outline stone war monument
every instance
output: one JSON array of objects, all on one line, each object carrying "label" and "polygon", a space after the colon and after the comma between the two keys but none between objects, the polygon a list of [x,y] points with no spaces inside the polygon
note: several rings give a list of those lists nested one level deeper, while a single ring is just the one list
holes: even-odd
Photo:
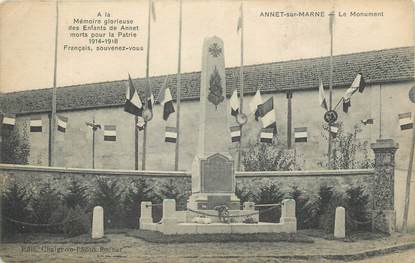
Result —
[{"label": "stone war monument", "polygon": [[183,211],[176,211],[176,204],[174,199],[163,199],[163,219],[157,223],[152,222],[152,202],[141,202],[141,208],[140,229],[158,231],[167,234],[197,234],[220,233],[269,233],[284,232],[291,233],[296,232],[295,201],[291,199],[284,200],[282,204],[274,204],[277,206],[281,205],[281,214],[280,223],[271,223],[259,222],[259,211],[255,210],[255,204],[251,202],[245,202],[242,209],[238,198],[235,194],[235,163],[228,151],[231,145],[230,124],[228,120],[229,116],[229,103],[226,97],[226,84],[223,41],[215,36],[205,39],[203,45],[200,96],[200,116],[198,126],[198,150],[192,165],[192,192],[187,203],[187,209]]},{"label": "stone war monument", "polygon": [[239,209],[239,200],[235,194],[234,161],[228,152],[230,145],[230,134],[228,120],[228,111],[229,107],[226,98],[226,83],[223,40],[215,36],[210,38],[206,38],[203,45],[201,79],[200,102],[200,116],[198,126],[199,137],[198,140],[198,150],[192,165],[192,193],[187,206],[192,209],[207,209],[211,210],[218,205],[225,205],[232,209]]}]

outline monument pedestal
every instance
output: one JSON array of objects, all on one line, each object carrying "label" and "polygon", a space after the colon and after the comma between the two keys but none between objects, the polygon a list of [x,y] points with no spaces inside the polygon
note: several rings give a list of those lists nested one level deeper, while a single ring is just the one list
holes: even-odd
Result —
[{"label": "monument pedestal", "polygon": [[208,194],[204,193],[198,193],[192,194],[189,198],[187,208],[194,210],[214,210],[216,206],[225,205],[231,210],[236,210],[240,209],[240,201],[238,197],[234,194],[216,194],[212,193]]},{"label": "monument pedestal", "polygon": [[188,201],[188,208],[195,210],[214,210],[215,206],[225,205],[232,210],[240,210],[240,200],[235,194],[234,162],[232,158],[229,154],[217,153],[212,154],[198,154],[194,159],[192,167],[192,194]]}]

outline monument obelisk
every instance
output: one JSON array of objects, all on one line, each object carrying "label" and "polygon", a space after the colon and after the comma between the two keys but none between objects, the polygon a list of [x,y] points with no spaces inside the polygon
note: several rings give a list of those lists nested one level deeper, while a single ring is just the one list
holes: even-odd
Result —
[{"label": "monument obelisk", "polygon": [[218,37],[215,36],[205,39],[203,45],[200,96],[200,116],[198,125],[199,133],[197,154],[194,159],[192,167],[192,194],[189,199],[188,206],[192,209],[212,209],[218,205],[225,205],[232,209],[239,209],[239,200],[235,195],[235,188],[234,161],[228,151],[231,144],[231,140],[228,120],[229,110],[228,102],[226,96],[226,81],[224,57],[224,50],[223,41]]}]

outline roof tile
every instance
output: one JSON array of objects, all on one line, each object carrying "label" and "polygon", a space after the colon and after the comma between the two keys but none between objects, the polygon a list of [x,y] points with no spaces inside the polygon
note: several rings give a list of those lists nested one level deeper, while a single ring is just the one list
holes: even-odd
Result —
[{"label": "roof tile", "polygon": [[[374,83],[413,80],[414,64],[414,47],[402,47],[398,48],[334,56],[333,83],[334,87],[342,87],[350,85],[357,73],[361,71],[367,83]],[[245,94],[253,94],[258,87],[264,93],[270,93],[289,89],[296,90],[318,88],[318,79],[322,77],[324,85],[328,85],[329,73],[329,57],[322,57],[244,66],[244,74]],[[120,106],[124,104],[127,80],[114,81],[61,87],[57,89],[57,110],[71,110],[98,107]],[[52,93],[50,89],[29,90],[25,91],[0,94],[0,100],[1,110],[11,113],[17,113],[46,112],[51,110],[51,101]],[[182,100],[193,100],[199,98],[200,84],[200,72],[182,73]],[[168,84],[172,89],[172,97],[176,98],[176,75],[150,77],[153,91],[156,97],[167,76]],[[239,67],[226,68],[226,80],[228,97],[235,87],[239,87]],[[145,78],[133,79],[134,85],[143,93],[145,85]]]}]

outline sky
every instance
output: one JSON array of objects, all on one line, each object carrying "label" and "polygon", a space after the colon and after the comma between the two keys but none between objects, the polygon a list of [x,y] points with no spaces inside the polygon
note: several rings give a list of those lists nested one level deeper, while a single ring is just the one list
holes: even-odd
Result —
[{"label": "sky", "polygon": [[[244,24],[244,65],[326,56],[330,55],[329,13],[333,8],[336,13],[334,29],[333,51],[334,55],[414,45],[413,25],[413,5],[411,1],[405,0],[330,1],[323,0],[243,0]],[[58,47],[56,79],[58,87],[81,84],[126,79],[129,73],[133,78],[144,77],[146,70],[148,0],[124,1],[78,1],[60,0],[59,6]],[[52,87],[54,75],[54,55],[56,12],[56,1],[2,1],[0,5],[0,92],[8,92]],[[240,32],[236,31],[241,1],[225,0],[183,0],[182,56],[181,65],[181,72],[199,71],[201,67],[202,47],[204,38],[215,35],[223,39],[224,45],[225,63],[227,67],[240,65]],[[149,72],[150,76],[177,73],[178,67],[179,0],[154,0],[156,19],[151,21],[150,55]],[[98,18],[103,20],[107,18],[96,15],[110,13],[110,19],[133,19],[138,29],[136,38],[119,38],[119,45],[143,47],[138,51],[65,51],[64,46],[82,46],[89,45],[93,48],[100,44],[88,44],[89,38],[71,38],[69,28],[77,18],[90,19]],[[325,12],[325,17],[261,17],[261,12]],[[383,12],[383,16],[375,17],[352,17],[349,12]],[[340,17],[339,12],[347,15]]]}]

